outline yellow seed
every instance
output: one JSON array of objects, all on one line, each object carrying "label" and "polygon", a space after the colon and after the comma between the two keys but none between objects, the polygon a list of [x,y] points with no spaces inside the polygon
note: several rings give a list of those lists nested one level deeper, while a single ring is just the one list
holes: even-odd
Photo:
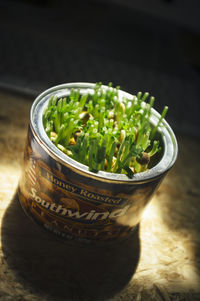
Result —
[{"label": "yellow seed", "polygon": [[70,145],[75,145],[76,143],[75,139],[74,138],[73,136],[71,139],[70,137],[69,144]]},{"label": "yellow seed", "polygon": [[66,149],[65,153],[69,156],[73,155],[72,154],[72,152],[71,151]]},{"label": "yellow seed", "polygon": [[142,156],[143,157],[139,158],[136,159],[139,164],[144,165],[148,164],[150,160],[150,157],[148,153],[144,152],[142,152]]},{"label": "yellow seed", "polygon": [[51,137],[57,137],[57,134],[56,133],[52,131],[50,134]]},{"label": "yellow seed", "polygon": [[79,136],[80,136],[82,132],[80,131],[76,131],[78,132],[75,132],[74,136],[76,140]]},{"label": "yellow seed", "polygon": [[82,111],[79,116],[80,119],[82,120],[83,124],[87,124],[86,123],[89,119],[91,117],[91,113],[90,115],[87,111]]},{"label": "yellow seed", "polygon": [[63,145],[59,144],[57,146],[62,152],[66,152],[66,149]]},{"label": "yellow seed", "polygon": [[50,135],[50,139],[52,142],[56,142],[55,141],[58,135],[54,132],[51,132]]},{"label": "yellow seed", "polygon": [[104,168],[106,171],[108,164],[108,162],[106,158],[105,160]]}]

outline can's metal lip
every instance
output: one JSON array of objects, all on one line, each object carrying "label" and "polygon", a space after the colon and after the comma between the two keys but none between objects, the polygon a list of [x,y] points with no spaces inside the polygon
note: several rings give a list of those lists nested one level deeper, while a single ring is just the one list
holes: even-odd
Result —
[{"label": "can's metal lip", "polygon": [[[134,174],[133,178],[129,178],[124,174],[119,174],[100,171],[98,173],[90,172],[88,167],[76,161],[69,157],[61,151],[51,142],[44,129],[42,121],[42,115],[49,99],[53,95],[57,95],[59,98],[68,95],[71,88],[81,88],[81,93],[89,90],[92,91],[95,85],[94,83],[87,83],[77,82],[75,83],[68,83],[55,86],[45,91],[36,98],[31,108],[30,115],[30,123],[35,137],[40,144],[47,152],[50,156],[69,168],[78,173],[93,179],[104,181],[130,184],[135,183],[147,182],[155,178],[160,177],[168,171],[172,167],[176,160],[178,152],[178,144],[174,133],[166,120],[163,120],[163,126],[158,129],[161,134],[164,147],[163,155],[160,161],[154,166],[147,171]],[[151,119],[152,125],[155,125],[160,117],[160,114],[154,109],[152,109],[152,115]],[[131,98],[132,95],[119,89],[119,97],[124,97]],[[101,86],[107,90],[108,86]]]}]

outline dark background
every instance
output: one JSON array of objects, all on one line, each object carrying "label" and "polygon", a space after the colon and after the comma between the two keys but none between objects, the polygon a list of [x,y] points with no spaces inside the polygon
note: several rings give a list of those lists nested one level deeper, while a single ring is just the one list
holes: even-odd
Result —
[{"label": "dark background", "polygon": [[163,105],[169,105],[167,119],[177,133],[184,133],[194,136],[200,136],[200,107],[199,103],[200,55],[200,9],[199,0],[95,0],[91,1],[33,0],[22,1],[0,0],[0,90],[6,90],[13,93],[21,93],[33,98],[45,89],[54,85],[68,82],[81,81],[92,82],[101,81],[105,84],[111,81],[130,93],[135,93],[140,90],[144,92],[147,91],[156,98],[155,108],[161,112]]}]

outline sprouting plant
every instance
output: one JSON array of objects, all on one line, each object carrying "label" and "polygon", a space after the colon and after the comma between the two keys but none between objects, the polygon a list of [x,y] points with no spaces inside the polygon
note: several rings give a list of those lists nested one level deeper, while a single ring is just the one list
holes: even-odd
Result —
[{"label": "sprouting plant", "polygon": [[43,123],[45,131],[53,143],[62,151],[67,155],[79,162],[88,166],[90,171],[97,172],[100,170],[115,173],[123,173],[130,177],[135,173],[147,171],[151,157],[160,151],[159,140],[154,139],[156,135],[158,128],[162,123],[163,119],[167,113],[168,107],[164,107],[163,111],[157,125],[153,128],[150,122],[151,110],[154,104],[154,97],[151,96],[148,103],[146,102],[150,94],[138,92],[137,95],[133,95],[132,99],[124,97],[121,99],[119,96],[119,87],[114,88],[110,82],[107,89],[103,88],[101,83],[97,83],[94,88],[93,93],[80,94],[80,89],[71,89],[69,96],[60,99],[53,95],[49,100],[48,105],[43,114]]}]

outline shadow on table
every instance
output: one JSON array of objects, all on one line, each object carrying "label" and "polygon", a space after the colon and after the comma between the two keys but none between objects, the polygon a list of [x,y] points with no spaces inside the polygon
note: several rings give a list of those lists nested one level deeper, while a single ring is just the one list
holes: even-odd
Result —
[{"label": "shadow on table", "polygon": [[111,246],[77,246],[61,242],[52,235],[39,227],[28,218],[24,213],[20,205],[16,194],[13,199],[3,218],[2,227],[2,246],[4,254],[8,264],[12,269],[18,278],[18,281],[23,280],[32,290],[52,296],[67,298],[71,300],[103,300],[114,295],[121,290],[129,282],[135,271],[139,260],[140,249],[139,228],[126,240],[118,244]]}]

